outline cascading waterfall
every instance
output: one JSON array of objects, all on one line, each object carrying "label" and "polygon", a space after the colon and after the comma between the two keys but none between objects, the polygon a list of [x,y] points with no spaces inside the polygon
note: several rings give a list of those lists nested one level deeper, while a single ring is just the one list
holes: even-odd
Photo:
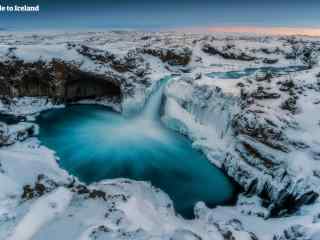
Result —
[{"label": "cascading waterfall", "polygon": [[220,170],[215,167],[199,152],[193,149],[189,141],[184,137],[175,132],[166,129],[160,122],[160,110],[165,83],[170,79],[169,77],[160,81],[158,86],[150,95],[140,115],[128,118],[105,107],[92,105],[75,105],[62,109],[57,109],[44,112],[37,119],[40,129],[39,138],[43,144],[56,151],[60,166],[83,181],[89,183],[105,179],[122,178],[128,178],[136,180],[150,181],[153,185],[165,191],[173,201],[175,209],[185,217],[192,217],[195,203],[202,200],[211,206],[227,203],[235,197],[235,189],[233,184]]},{"label": "cascading waterfall", "polygon": [[139,117],[146,119],[153,120],[159,119],[158,118],[160,114],[160,110],[163,92],[166,82],[160,82],[158,88],[151,94],[144,107]]},{"label": "cascading waterfall", "polygon": [[145,105],[138,117],[143,119],[156,121],[159,120],[161,104],[162,100],[163,92],[166,84],[170,81],[171,77],[168,76],[160,80],[155,88],[151,93],[147,100]]}]

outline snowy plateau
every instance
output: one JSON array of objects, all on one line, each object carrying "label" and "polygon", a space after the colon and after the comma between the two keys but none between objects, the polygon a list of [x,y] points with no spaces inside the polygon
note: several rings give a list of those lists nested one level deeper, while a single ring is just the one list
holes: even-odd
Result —
[{"label": "snowy plateau", "polygon": [[[193,34],[170,32],[109,31],[105,32],[40,32],[36,33],[0,32],[0,117],[4,120],[0,124],[0,240],[102,239],[233,240],[320,240],[320,234],[320,93],[320,39],[305,36],[285,37],[230,34]],[[42,111],[54,108],[62,108],[71,103],[102,104],[124,114],[140,111],[159,80],[169,75],[174,77],[164,88],[161,121],[169,128],[179,132],[190,139],[193,147],[202,151],[210,162],[221,169],[242,188],[235,205],[209,208],[202,202],[197,203],[194,209],[195,218],[186,220],[174,211],[170,197],[147,182],[124,179],[105,180],[87,185],[60,168],[54,151],[42,145],[37,137],[40,128],[33,120]],[[298,67],[296,71],[279,71],[292,66]]]}]

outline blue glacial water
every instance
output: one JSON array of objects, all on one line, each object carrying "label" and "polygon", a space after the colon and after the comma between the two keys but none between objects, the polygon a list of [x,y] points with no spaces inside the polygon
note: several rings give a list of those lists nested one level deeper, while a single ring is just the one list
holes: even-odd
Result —
[{"label": "blue glacial water", "polygon": [[285,75],[294,72],[306,70],[306,66],[290,66],[286,67],[270,67],[250,68],[246,68],[243,70],[236,71],[216,72],[212,72],[206,75],[208,76],[208,77],[216,79],[239,79],[243,77],[251,76],[256,73],[258,72],[265,73],[269,72],[275,75]]},{"label": "blue glacial water", "polygon": [[209,206],[232,203],[237,192],[235,184],[218,169],[207,160],[202,153],[192,148],[190,141],[183,136],[166,128],[161,124],[159,116],[162,94],[162,90],[160,89],[152,94],[144,109],[138,116],[128,118],[105,107],[94,105],[75,105],[62,109],[57,109],[44,112],[38,117],[37,121],[40,126],[39,138],[43,144],[54,150],[60,159],[59,164],[63,168],[83,181],[89,183],[105,179],[126,178],[149,181],[155,186],[166,192],[171,198],[178,213],[187,218],[193,217],[193,208],[196,202],[203,201]]}]

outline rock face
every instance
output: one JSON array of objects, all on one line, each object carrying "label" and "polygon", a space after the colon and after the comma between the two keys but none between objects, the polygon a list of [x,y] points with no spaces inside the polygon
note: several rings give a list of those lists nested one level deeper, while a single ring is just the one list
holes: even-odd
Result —
[{"label": "rock face", "polygon": [[[291,173],[287,166],[287,160],[293,146],[285,130],[290,124],[288,120],[270,112],[266,113],[267,109],[257,109],[255,103],[242,105],[240,100],[230,98],[217,89],[212,89],[208,86],[202,88],[182,80],[169,85],[166,92],[167,100],[167,105],[164,119],[168,126],[180,131],[194,140],[194,144],[205,152],[209,158],[214,155],[214,162],[221,165],[225,172],[243,187],[244,191],[250,195],[259,195],[264,201],[264,205],[268,207],[270,216],[280,216],[294,212],[302,205],[312,203],[318,198],[319,194],[308,177],[301,178]],[[217,142],[222,142],[227,149],[219,149]],[[281,96],[278,92],[275,100]],[[261,101],[268,98],[257,98]],[[178,95],[176,89],[180,89]],[[210,143],[215,143],[213,147]]]},{"label": "rock face", "polygon": [[60,61],[54,60],[48,63],[43,62],[25,63],[22,61],[15,61],[0,63],[0,78],[3,85],[0,92],[1,96],[14,97],[28,96],[35,97],[47,96],[61,102],[67,102],[81,99],[94,98],[105,96],[121,96],[120,81],[112,76],[105,76],[79,70],[76,66]]},{"label": "rock face", "polygon": [[[285,152],[288,151],[286,144],[287,144],[287,140],[280,126],[271,120],[273,119],[267,119],[263,117],[256,112],[251,110],[246,110],[242,112],[235,115],[232,121],[232,126],[236,134],[240,134],[245,135],[251,138],[259,141],[266,145],[271,147]],[[253,151],[255,149],[250,149]]]},{"label": "rock face", "polygon": [[[296,211],[301,205],[313,203],[318,198],[319,194],[307,177],[301,179],[287,169],[286,162],[292,148],[291,143],[288,137],[285,133],[285,130],[288,126],[285,120],[277,120],[269,117],[258,111],[244,110],[234,116],[232,125],[235,133],[239,141],[235,146],[236,154],[231,154],[226,157],[224,164],[224,168],[227,172],[241,183],[247,193],[259,195],[264,200],[270,211],[270,216],[277,216]],[[238,165],[238,169],[232,169],[236,162],[245,162]],[[261,171],[265,173],[263,179],[259,176]]]},{"label": "rock face", "polygon": [[174,66],[177,65],[186,65],[190,62],[192,54],[192,50],[190,48],[186,47],[177,47],[173,48],[166,49],[162,48],[144,48],[140,51],[146,54],[149,54],[156,57],[159,57],[162,61]]},{"label": "rock face", "polygon": [[236,50],[234,45],[228,45],[224,46],[221,50],[209,44],[206,44],[202,46],[202,51],[211,55],[217,55],[223,57],[224,59],[235,60],[248,61],[252,61],[256,60],[256,58],[247,54],[244,52],[240,50],[240,52],[237,48]]}]

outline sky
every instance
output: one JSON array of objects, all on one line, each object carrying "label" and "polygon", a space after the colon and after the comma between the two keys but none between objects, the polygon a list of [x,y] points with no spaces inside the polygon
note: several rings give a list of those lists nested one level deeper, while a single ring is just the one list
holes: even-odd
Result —
[{"label": "sky", "polygon": [[6,12],[0,12],[0,29],[21,29],[25,30],[34,29],[116,29],[124,28],[127,29],[142,29],[144,30],[201,28],[222,29],[254,29],[275,28],[316,29],[320,29],[320,0],[267,0],[263,1],[253,0],[159,0],[160,1],[142,0],[33,0],[0,0],[0,5],[40,5],[40,12],[36,13]]}]

